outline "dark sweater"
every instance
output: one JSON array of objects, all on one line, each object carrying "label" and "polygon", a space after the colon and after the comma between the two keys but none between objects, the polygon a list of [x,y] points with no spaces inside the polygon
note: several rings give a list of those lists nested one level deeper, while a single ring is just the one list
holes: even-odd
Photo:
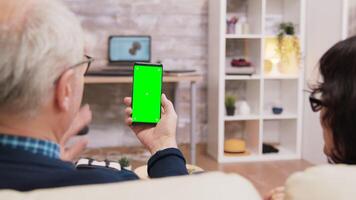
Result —
[{"label": "dark sweater", "polygon": [[[27,191],[35,189],[89,184],[110,183],[133,180],[137,180],[139,178],[132,171],[124,170],[119,171],[114,169],[100,167],[89,169],[76,169],[74,165],[71,163],[37,154],[34,154],[27,151],[0,146],[0,189],[13,189],[21,191]],[[178,149],[170,148],[158,152],[149,159],[148,164],[148,173],[151,178],[170,176],[185,175],[187,174],[187,170],[185,166],[185,160],[182,154]]]}]

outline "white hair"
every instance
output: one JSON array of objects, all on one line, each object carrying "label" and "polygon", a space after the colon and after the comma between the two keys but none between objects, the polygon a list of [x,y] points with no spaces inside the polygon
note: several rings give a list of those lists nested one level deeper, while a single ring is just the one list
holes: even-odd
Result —
[{"label": "white hair", "polygon": [[52,94],[55,81],[65,69],[71,65],[75,64],[83,59],[84,49],[83,33],[80,23],[73,13],[68,10],[62,3],[56,0],[0,0],[0,5],[1,9],[0,16],[0,112],[34,113],[47,98]]}]

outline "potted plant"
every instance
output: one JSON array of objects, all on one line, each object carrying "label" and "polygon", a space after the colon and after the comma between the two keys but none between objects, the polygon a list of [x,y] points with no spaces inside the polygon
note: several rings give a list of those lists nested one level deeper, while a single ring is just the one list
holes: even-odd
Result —
[{"label": "potted plant", "polygon": [[295,34],[295,28],[293,23],[289,22],[285,23],[281,23],[279,27],[277,53],[279,54],[281,61],[281,66],[280,70],[282,73],[289,74],[297,74],[301,56],[300,47],[300,43],[298,38]]},{"label": "potted plant", "polygon": [[121,166],[121,168],[123,168],[127,170],[131,170],[132,168],[130,164],[130,162],[128,158],[127,157],[123,157],[118,161]]},{"label": "potted plant", "polygon": [[236,109],[235,105],[236,97],[232,95],[227,95],[225,98],[225,104],[226,112],[228,116],[233,116],[235,113],[235,109]]}]

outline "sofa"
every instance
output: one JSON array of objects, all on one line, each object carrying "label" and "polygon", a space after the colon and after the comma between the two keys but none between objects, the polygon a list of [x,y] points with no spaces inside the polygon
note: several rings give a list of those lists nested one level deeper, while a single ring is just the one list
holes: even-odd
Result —
[{"label": "sofa", "polygon": [[[10,190],[0,190],[0,200],[101,200],[115,200],[119,199],[136,200],[143,199],[166,200],[180,200],[184,199],[205,200],[225,199],[248,200],[260,200],[262,199],[252,184],[244,178],[236,174],[226,174],[219,172],[212,172],[198,175],[179,177],[174,177],[159,179],[134,181],[122,183],[94,185],[67,187],[52,189],[42,189],[29,192],[18,192]],[[343,165],[333,166],[328,165],[310,168],[303,172],[294,173],[286,182],[286,200],[349,200],[356,199],[356,168]]]}]

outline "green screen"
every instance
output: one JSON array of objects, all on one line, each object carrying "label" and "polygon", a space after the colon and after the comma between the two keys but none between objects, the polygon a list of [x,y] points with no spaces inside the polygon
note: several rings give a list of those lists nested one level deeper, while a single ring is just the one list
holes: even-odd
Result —
[{"label": "green screen", "polygon": [[156,66],[156,65],[149,66],[147,65],[135,65],[134,68],[133,86],[133,90],[132,99],[133,99],[132,106],[132,119],[134,123],[158,123],[160,119],[161,115],[161,96],[162,80],[163,70],[161,65]]}]

